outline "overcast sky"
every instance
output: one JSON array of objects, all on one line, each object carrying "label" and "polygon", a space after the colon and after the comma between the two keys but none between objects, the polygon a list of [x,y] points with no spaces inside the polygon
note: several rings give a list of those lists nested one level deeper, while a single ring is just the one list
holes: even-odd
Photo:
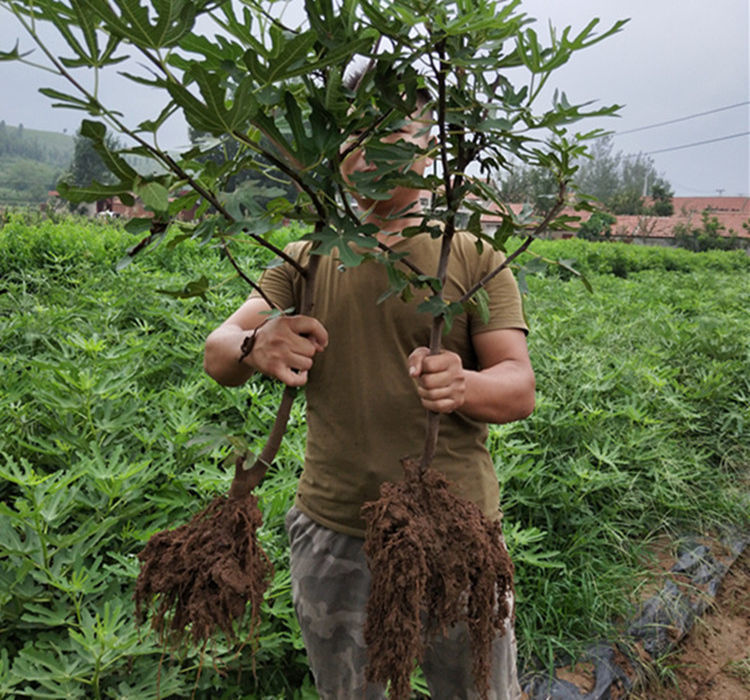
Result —
[{"label": "overcast sky", "polygon": [[[595,124],[617,132],[639,130],[615,135],[615,148],[629,154],[650,153],[657,170],[667,178],[678,196],[750,195],[750,25],[749,0],[626,0],[524,0],[523,9],[538,20],[537,31],[545,37],[549,21],[558,28],[568,25],[579,29],[598,16],[606,27],[618,19],[631,18],[621,33],[579,54],[556,74],[553,86],[565,90],[571,102],[594,100],[601,105],[624,104],[620,117]],[[75,132],[83,113],[50,108],[50,101],[36,91],[43,86],[65,88],[54,76],[16,63],[0,62],[0,118],[12,125],[22,123],[28,128]],[[132,89],[127,83],[107,80],[102,99],[123,111],[130,126],[159,112],[160,102],[152,91]],[[32,44],[12,15],[0,9],[0,51],[9,51],[18,39],[22,50]],[[185,124],[174,120],[162,138],[161,146],[176,147],[187,143]],[[654,128],[640,129],[706,112],[710,114]],[[714,142],[684,148],[702,141]]]}]

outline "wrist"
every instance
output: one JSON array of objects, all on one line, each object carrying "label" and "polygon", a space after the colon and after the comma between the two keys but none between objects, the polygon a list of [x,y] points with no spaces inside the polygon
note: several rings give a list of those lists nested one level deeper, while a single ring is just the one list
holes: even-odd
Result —
[{"label": "wrist", "polygon": [[242,341],[240,348],[240,355],[237,362],[248,364],[252,367],[252,360],[245,362],[251,355],[256,343],[258,333],[266,321],[265,320],[247,333]]},{"label": "wrist", "polygon": [[460,412],[470,416],[472,403],[475,398],[475,394],[477,390],[475,383],[478,371],[462,368],[461,373],[463,387],[456,397],[456,406],[454,411]]}]

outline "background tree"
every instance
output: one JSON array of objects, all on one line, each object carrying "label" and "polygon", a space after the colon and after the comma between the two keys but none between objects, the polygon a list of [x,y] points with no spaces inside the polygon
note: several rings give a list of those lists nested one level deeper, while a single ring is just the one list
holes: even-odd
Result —
[{"label": "background tree", "polygon": [[677,224],[674,228],[675,241],[678,246],[697,252],[712,250],[732,250],[743,247],[735,231],[730,230],[730,236],[720,234],[727,229],[716,216],[712,216],[709,209],[702,211],[700,224],[682,223]]},{"label": "background tree", "polygon": [[581,159],[578,163],[578,171],[575,177],[575,183],[580,189],[606,205],[621,187],[620,171],[622,160],[619,154],[613,153],[613,144],[611,136],[604,136],[593,141],[588,150],[588,158]]},{"label": "background tree", "polygon": [[0,204],[22,205],[37,204],[45,201],[50,190],[54,188],[62,170],[69,160],[69,156],[64,156],[64,150],[56,140],[45,141],[46,134],[7,125],[4,120],[0,124]]},{"label": "background tree", "polygon": [[[572,181],[579,192],[595,199],[607,211],[613,214],[651,214],[659,216],[670,216],[673,212],[672,200],[673,192],[668,182],[657,173],[653,161],[643,154],[626,154],[614,151],[613,136],[609,134],[593,140],[586,157],[578,160],[576,164],[578,169]],[[532,203],[537,212],[545,212],[545,204],[554,193],[554,185],[543,168],[523,163],[515,163],[500,182],[500,188],[507,201]],[[647,203],[649,194],[652,199],[652,204]]]},{"label": "background tree", "polygon": [[672,216],[674,213],[674,206],[673,201],[674,193],[669,184],[665,179],[658,177],[651,188],[652,205],[649,209],[649,213],[658,216]]},{"label": "background tree", "polygon": [[[72,159],[68,169],[63,178],[68,185],[80,187],[87,187],[96,182],[103,184],[111,184],[116,180],[100,154],[96,149],[93,141],[82,134],[80,129],[74,138],[74,150]],[[113,133],[107,132],[103,138],[103,143],[108,150],[115,151],[121,148],[121,142]]]},{"label": "background tree", "polygon": [[[266,158],[258,155],[255,169],[250,167],[240,172],[229,172],[225,179],[217,183],[220,190],[226,193],[234,193],[240,190],[246,190],[263,209],[274,198],[283,197],[291,201],[295,198],[297,191],[291,179],[274,172],[274,165]],[[225,168],[231,169],[231,165],[244,147],[235,139],[227,137],[216,139],[189,126],[190,142],[205,151],[197,158],[200,162],[212,162],[219,166],[220,171]],[[272,148],[268,138],[261,136],[261,146],[266,149]],[[247,199],[247,193],[238,192],[239,199]]]},{"label": "background tree", "polygon": [[7,126],[4,121],[0,125],[0,156],[15,156],[28,159],[39,160],[42,158],[42,150],[36,138],[25,132],[22,124],[15,128]]},{"label": "background tree", "polygon": [[536,213],[542,215],[548,212],[554,205],[557,194],[557,184],[553,175],[545,168],[530,166],[519,164],[509,171],[506,177],[501,180],[500,187],[501,196],[508,202],[519,203],[530,203]]},{"label": "background tree", "polygon": [[616,217],[608,212],[600,211],[594,211],[588,219],[580,224],[577,233],[578,237],[588,240],[597,241],[606,240],[610,238],[612,225],[616,222]]},{"label": "background tree", "polygon": [[581,159],[578,172],[573,180],[580,191],[593,196],[600,201],[606,210],[614,214],[643,214],[646,209],[645,198],[651,191],[652,186],[658,183],[665,193],[669,186],[657,173],[652,159],[643,154],[625,154],[621,151],[614,151],[614,136],[610,134],[597,139],[593,142],[587,158]]},{"label": "background tree", "polygon": [[54,188],[59,171],[51,166],[26,159],[18,159],[8,165],[0,177],[0,185],[16,192],[27,201],[36,202],[44,201],[48,196],[48,192]]}]

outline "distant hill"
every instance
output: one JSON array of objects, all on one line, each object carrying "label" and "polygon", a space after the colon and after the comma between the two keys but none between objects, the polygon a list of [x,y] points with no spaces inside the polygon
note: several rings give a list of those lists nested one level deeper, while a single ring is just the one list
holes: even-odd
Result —
[{"label": "distant hill", "polygon": [[73,135],[25,128],[21,125],[15,126],[6,124],[3,119],[0,123],[0,205],[16,205],[37,204],[46,200],[48,191],[54,187],[58,179],[68,167],[72,159],[74,143]]},{"label": "distant hill", "polygon": [[0,205],[16,205],[37,204],[46,201],[49,190],[54,188],[58,179],[68,167],[73,156],[73,135],[25,128],[22,124],[13,126],[0,119]]},{"label": "distant hill", "polygon": [[[58,180],[70,167],[74,152],[75,134],[28,129],[21,125],[13,126],[0,119],[0,206],[17,205],[37,205],[47,200],[49,191],[55,189]],[[164,171],[148,158],[132,155],[125,155],[125,159],[143,176]]]},{"label": "distant hill", "polygon": [[13,155],[46,163],[55,166],[68,167],[73,154],[74,140],[73,134],[69,134],[31,129],[26,128],[22,125],[15,126],[7,124],[3,119],[0,123],[0,156],[6,156]]}]

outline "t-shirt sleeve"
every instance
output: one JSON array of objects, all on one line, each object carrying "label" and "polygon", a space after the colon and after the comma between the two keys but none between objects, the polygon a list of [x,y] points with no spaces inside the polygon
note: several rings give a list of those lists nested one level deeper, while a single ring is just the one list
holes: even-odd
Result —
[{"label": "t-shirt sleeve", "polygon": [[[293,267],[287,262],[265,269],[259,280],[259,285],[263,291],[274,303],[279,309],[297,308],[298,304],[297,283],[299,275]],[[292,242],[285,247],[284,252],[295,260],[300,260],[303,251],[300,242]],[[250,294],[250,298],[260,298],[262,294],[255,290]]]},{"label": "t-shirt sleeve", "polygon": [[[489,319],[486,323],[477,311],[473,311],[470,315],[470,331],[472,335],[484,332],[509,328],[519,329],[527,333],[529,329],[524,316],[521,296],[512,270],[505,268],[491,279],[484,287],[488,298]],[[480,268],[482,277],[495,269],[504,262],[505,258],[501,252],[495,251],[486,246],[480,258]]]}]

